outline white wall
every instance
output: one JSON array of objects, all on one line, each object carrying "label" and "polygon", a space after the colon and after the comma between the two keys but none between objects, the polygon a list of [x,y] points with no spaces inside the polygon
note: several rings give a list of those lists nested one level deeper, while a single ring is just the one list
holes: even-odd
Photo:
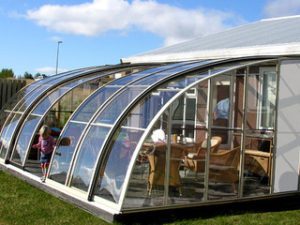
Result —
[{"label": "white wall", "polygon": [[277,149],[275,163],[275,169],[274,192],[281,192],[298,190],[299,168],[300,138],[300,60],[287,60],[282,62],[280,69],[279,94],[278,117]]}]

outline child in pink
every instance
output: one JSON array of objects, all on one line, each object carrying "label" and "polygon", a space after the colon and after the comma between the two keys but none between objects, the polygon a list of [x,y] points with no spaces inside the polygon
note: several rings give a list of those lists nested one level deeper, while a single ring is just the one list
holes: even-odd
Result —
[{"label": "child in pink", "polygon": [[48,126],[44,125],[43,125],[40,130],[39,132],[40,136],[39,135],[38,143],[33,145],[33,146],[31,147],[36,148],[40,151],[40,160],[42,172],[43,176],[41,178],[44,183],[47,173],[51,157],[55,145],[55,141],[54,138],[49,134],[51,134],[51,130]]}]

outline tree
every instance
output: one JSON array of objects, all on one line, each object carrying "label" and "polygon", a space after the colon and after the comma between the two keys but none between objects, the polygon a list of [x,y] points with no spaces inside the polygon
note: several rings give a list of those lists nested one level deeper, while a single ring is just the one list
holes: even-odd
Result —
[{"label": "tree", "polygon": [[33,74],[31,74],[27,72],[25,72],[23,76],[25,79],[34,79],[32,75]]},{"label": "tree", "polygon": [[7,69],[5,68],[1,70],[0,74],[0,78],[14,78],[15,77],[14,73],[12,69]]}]

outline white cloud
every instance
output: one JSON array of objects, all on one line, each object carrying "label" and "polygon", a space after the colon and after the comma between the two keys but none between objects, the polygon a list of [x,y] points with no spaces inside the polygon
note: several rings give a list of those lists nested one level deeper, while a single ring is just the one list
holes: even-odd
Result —
[{"label": "white cloud", "polygon": [[[54,67],[41,67],[43,68],[38,68],[34,70],[38,73],[39,73],[47,75],[54,75],[56,72],[56,68]],[[68,71],[67,69],[62,68],[58,68],[58,73],[60,73]]]},{"label": "white cloud", "polygon": [[164,38],[166,44],[170,44],[192,38],[199,35],[203,35],[216,32],[226,28],[226,21],[234,19],[234,15],[220,11],[204,9],[195,9],[187,10],[165,4],[162,4],[152,0],[134,0],[131,2],[124,0],[93,0],[92,2],[75,5],[45,5],[37,9],[27,11],[27,18],[48,29],[58,32],[90,36],[100,35],[111,30],[116,30],[122,33],[133,27],[156,34]]},{"label": "white cloud", "polygon": [[264,10],[265,13],[267,17],[272,17],[287,16],[300,14],[300,1],[298,0],[269,0],[269,1]]}]

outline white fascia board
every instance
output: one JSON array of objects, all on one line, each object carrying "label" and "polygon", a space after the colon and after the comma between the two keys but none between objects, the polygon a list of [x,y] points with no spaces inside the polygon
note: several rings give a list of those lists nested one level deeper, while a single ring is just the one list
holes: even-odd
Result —
[{"label": "white fascia board", "polygon": [[234,58],[256,56],[275,56],[300,55],[300,43],[288,43],[284,44],[268,45],[247,47],[231,48],[220,49],[200,51],[179,53],[167,54],[148,55],[140,56],[125,58],[121,59],[123,63],[141,63],[173,62],[195,60],[220,59],[227,58]]}]

